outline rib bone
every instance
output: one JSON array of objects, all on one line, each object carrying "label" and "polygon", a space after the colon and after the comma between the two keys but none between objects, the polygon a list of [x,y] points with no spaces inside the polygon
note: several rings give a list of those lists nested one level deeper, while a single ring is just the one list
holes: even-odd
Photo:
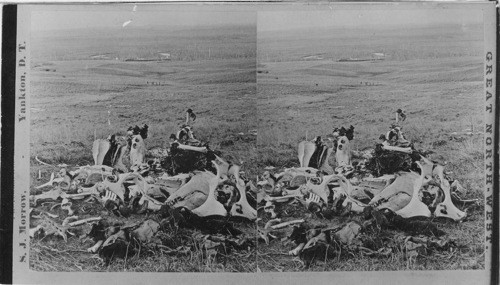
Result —
[{"label": "rib bone", "polygon": [[328,197],[330,193],[330,191],[327,185],[330,181],[337,177],[337,175],[328,175],[330,176],[325,176],[323,177],[323,181],[318,185],[314,185],[309,180],[305,186],[308,190],[308,191],[313,193],[319,196],[323,201],[326,205],[328,202]]}]

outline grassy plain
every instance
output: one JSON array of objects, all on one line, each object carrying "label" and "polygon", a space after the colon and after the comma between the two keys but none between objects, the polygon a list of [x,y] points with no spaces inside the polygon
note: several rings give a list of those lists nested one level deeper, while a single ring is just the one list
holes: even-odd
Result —
[{"label": "grassy plain", "polygon": [[[385,134],[395,119],[395,111],[400,108],[406,111],[407,118],[402,127],[407,138],[412,141],[417,149],[433,151],[431,158],[447,165],[445,169],[467,189],[466,197],[481,199],[481,204],[468,210],[469,218],[462,223],[435,220],[436,224],[462,245],[456,252],[440,257],[424,257],[411,264],[405,260],[403,251],[393,254],[391,258],[371,258],[359,255],[342,260],[320,262],[307,270],[317,271],[457,269],[478,269],[484,267],[483,138],[483,64],[482,25],[442,25],[424,27],[345,29],[325,28],[270,31],[258,31],[257,102],[259,133],[257,143],[260,166],[271,165],[279,168],[297,166],[296,146],[299,141],[330,133],[334,127],[355,125],[353,149],[362,150],[374,147],[380,134]],[[295,259],[282,255],[293,248],[276,241],[269,245],[259,244],[258,251],[259,268],[263,271],[304,271],[303,265]],[[303,217],[304,212],[291,206],[284,209],[292,219]],[[472,128],[476,135],[455,137],[450,133],[459,132]],[[342,223],[347,219],[336,219],[333,223]],[[333,157],[330,165],[335,164]]]},{"label": "grassy plain", "polygon": [[[166,145],[169,135],[176,132],[183,122],[186,109],[192,108],[198,117],[194,125],[194,133],[201,141],[208,141],[213,149],[220,150],[225,158],[232,161],[244,161],[243,169],[248,173],[257,172],[250,167],[256,162],[255,136],[249,135],[249,131],[257,129],[255,102],[256,83],[256,29],[253,25],[235,26],[142,28],[132,27],[125,32],[122,28],[85,30],[62,30],[36,34],[32,36],[31,79],[31,185],[36,186],[48,180],[51,172],[59,170],[53,167],[40,165],[34,158],[38,156],[40,160],[55,165],[63,162],[71,166],[93,164],[91,148],[94,138],[104,138],[113,133],[124,134],[129,126],[148,124],[150,128],[146,144],[147,148]],[[253,271],[255,267],[255,251],[236,252],[227,257],[226,263],[217,263],[205,257],[200,250],[185,256],[174,257],[160,254],[147,254],[114,263],[109,267],[103,267],[101,261],[83,250],[92,245],[90,240],[70,238],[66,245],[58,238],[31,241],[30,265],[33,270],[48,271],[185,271],[209,272],[218,271],[232,272]],[[159,53],[170,53],[170,60],[161,60]],[[126,222],[144,219],[144,216],[134,216]],[[89,229],[83,226],[77,235],[84,235]],[[242,226],[248,231],[253,232],[253,224]],[[93,213],[99,215],[102,208],[96,206]],[[38,170],[42,170],[42,179],[37,181]]]},{"label": "grassy plain", "polygon": [[[162,146],[183,121],[184,110],[193,108],[198,116],[194,129],[195,135],[220,150],[227,159],[244,162],[243,169],[252,180],[267,166],[283,167],[298,166],[296,146],[300,140],[329,133],[336,126],[355,125],[354,149],[362,150],[373,146],[394,120],[394,112],[398,107],[406,110],[408,118],[404,126],[405,135],[420,149],[434,151],[432,158],[447,164],[446,169],[468,189],[467,198],[483,198],[483,152],[481,135],[454,138],[450,133],[473,127],[475,132],[481,132],[483,123],[482,76],[482,28],[478,26],[464,28],[452,26],[391,30],[376,29],[355,31],[337,30],[317,30],[256,33],[255,26],[219,26],[215,28],[189,29],[174,27],[166,30],[134,28],[125,33],[120,29],[65,31],[33,35],[31,71],[31,172],[32,186],[47,181],[54,168],[37,164],[35,157],[52,164],[86,165],[92,163],[91,146],[94,137],[103,138],[114,132],[124,133],[128,126],[147,123],[150,127],[150,136],[146,141],[147,147]],[[437,225],[461,244],[457,250],[408,262],[403,252],[397,252],[390,258],[372,258],[359,255],[319,263],[306,270],[298,259],[283,255],[292,247],[275,240],[269,246],[259,242],[257,252],[232,253],[224,264],[205,259],[200,252],[178,257],[149,254],[114,263],[106,269],[94,256],[80,251],[90,246],[91,242],[73,238],[65,245],[57,238],[31,242],[30,268],[42,271],[255,271],[258,266],[261,271],[327,271],[455,269],[484,269],[484,208],[482,204],[468,209],[469,218],[462,223],[436,220]],[[301,207],[290,206],[286,211],[289,218],[309,217]],[[384,53],[384,60],[356,62],[338,62],[347,58],[373,59],[375,53]],[[158,53],[170,53],[170,60],[161,61]],[[258,139],[246,135],[252,129],[258,129]],[[44,171],[42,181],[36,181],[38,170]],[[128,59],[146,59],[151,61],[125,61]],[[329,222],[342,223],[344,217]]]}]

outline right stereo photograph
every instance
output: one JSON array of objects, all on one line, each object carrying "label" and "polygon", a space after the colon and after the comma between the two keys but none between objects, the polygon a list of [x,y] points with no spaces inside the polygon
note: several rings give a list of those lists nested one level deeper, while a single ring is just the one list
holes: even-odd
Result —
[{"label": "right stereo photograph", "polygon": [[485,103],[484,99],[485,33],[483,10],[466,7],[453,7],[449,9],[434,9],[422,7],[388,5],[359,9],[343,9],[339,6],[297,10],[259,11],[257,22],[257,106],[259,122],[257,144],[260,172],[258,186],[262,193],[258,208],[259,245],[257,251],[257,267],[263,272],[451,270],[484,270],[486,265],[485,228]]}]

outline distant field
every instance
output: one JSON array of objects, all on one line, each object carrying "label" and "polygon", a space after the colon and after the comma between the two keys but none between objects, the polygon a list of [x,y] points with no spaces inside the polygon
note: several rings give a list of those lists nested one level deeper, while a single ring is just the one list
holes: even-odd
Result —
[{"label": "distant field", "polygon": [[159,58],[159,53],[169,53],[173,61],[187,61],[213,59],[248,58],[256,58],[255,37],[248,36],[256,33],[255,26],[247,25],[240,25],[226,26],[220,25],[216,26],[184,27],[180,26],[158,27],[139,27],[129,26],[125,29],[121,27],[47,31],[38,32],[32,36],[33,46],[32,58],[38,60],[87,60],[100,55],[104,55],[109,58],[123,60],[129,58]]},{"label": "distant field", "polygon": [[[182,122],[185,110],[192,107],[199,116],[195,126],[195,134],[215,146],[222,140],[257,128],[255,117],[255,28],[235,26],[187,30],[129,30],[125,36],[107,30],[85,33],[78,31],[78,37],[71,37],[72,31],[67,31],[38,37],[33,40],[32,69],[31,137],[32,155],[38,155],[53,163],[88,163],[91,159],[90,147],[95,135],[99,138],[106,137],[112,132],[123,132],[131,125],[147,123],[150,127],[150,136],[147,141],[148,147],[162,145],[171,133],[175,133]],[[123,61],[127,57],[151,57],[159,51],[169,51],[172,56],[171,60],[159,61]],[[108,54],[112,59],[91,59],[92,54]],[[82,144],[83,148],[66,147],[72,144]]]},{"label": "distant field", "polygon": [[[243,169],[252,181],[264,171],[265,166],[286,167],[299,166],[296,150],[298,141],[330,133],[333,127],[355,125],[354,149],[361,150],[374,147],[381,133],[385,133],[393,122],[395,109],[402,108],[408,114],[403,131],[418,149],[434,151],[431,158],[446,164],[446,169],[468,189],[467,198],[483,198],[483,152],[482,135],[454,138],[449,134],[472,128],[474,132],[482,132],[483,119],[482,82],[482,34],[480,26],[449,26],[397,29],[333,30],[321,29],[256,33],[255,26],[222,26],[192,29],[173,27],[168,29],[146,28],[85,30],[66,30],[34,35],[32,39],[31,69],[31,184],[41,184],[36,178],[39,169],[43,171],[42,181],[47,181],[53,168],[35,162],[35,156],[50,164],[92,165],[91,148],[94,137],[103,138],[112,133],[124,133],[129,126],[146,124],[150,126],[146,147],[164,146],[170,134],[176,132],[188,107],[194,109],[198,117],[194,127],[195,136],[221,151],[226,159],[243,162]],[[259,241],[257,258],[255,252],[231,255],[226,264],[209,263],[199,252],[187,257],[148,256],[104,268],[86,253],[67,254],[66,250],[78,250],[90,246],[74,239],[66,246],[39,240],[31,244],[31,269],[45,271],[239,271],[287,271],[303,271],[302,263],[281,254],[289,249],[278,241],[268,246]],[[422,263],[407,264],[402,255],[396,255],[390,260],[358,256],[337,262],[321,263],[307,270],[317,271],[465,269],[484,269],[484,204],[468,211],[469,219],[461,224],[438,220],[436,224],[465,246],[448,255],[446,260],[431,256]],[[309,218],[302,208],[290,207],[289,217]],[[256,128],[258,132],[257,138],[246,135]],[[48,251],[42,246],[52,246],[61,252]],[[253,231],[252,224],[244,226],[247,231]],[[70,263],[55,261],[70,258]],[[245,133],[244,139],[237,133]]]},{"label": "distant field", "polygon": [[[248,132],[257,129],[255,97],[256,91],[256,33],[255,26],[240,26],[236,25],[198,28],[128,29],[126,33],[119,29],[89,30],[68,30],[35,35],[32,42],[31,83],[31,185],[36,186],[49,179],[50,173],[59,169],[53,167],[40,165],[34,157],[51,164],[65,163],[71,166],[93,164],[91,148],[94,138],[105,138],[114,133],[124,134],[129,126],[149,124],[149,132],[145,147],[166,146],[170,134],[175,133],[184,121],[185,110],[192,108],[197,115],[194,130],[195,136],[204,142],[209,142],[211,148],[221,151],[224,158],[243,164],[243,169],[249,176],[258,172],[252,168],[256,160],[255,137]],[[30,266],[35,271],[165,271],[240,272],[255,270],[255,251],[239,252],[227,257],[227,264],[215,263],[203,256],[201,250],[186,256],[174,257],[149,255],[104,267],[99,260],[84,251],[90,244],[71,238],[66,245],[56,238],[31,241]],[[120,222],[132,222],[144,219],[144,215],[136,215]],[[243,230],[253,232],[252,223],[240,225]],[[159,53],[170,53],[170,60],[161,60]],[[83,235],[91,229],[84,226],[78,233]],[[42,181],[36,181],[38,170],[42,170]],[[149,61],[128,61],[128,59],[146,59]],[[73,254],[67,254],[67,250],[74,250]],[[221,143],[233,141],[234,145]]]},{"label": "distant field", "polygon": [[[379,142],[378,137],[387,131],[391,124],[395,122],[395,111],[399,108],[404,109],[408,116],[403,128],[406,137],[412,141],[417,149],[433,151],[432,158],[446,165],[446,169],[468,189],[467,197],[483,199],[483,138],[482,134],[454,139],[450,134],[468,129],[481,133],[483,123],[482,26],[472,26],[449,25],[394,29],[370,28],[362,29],[330,29],[324,28],[258,32],[258,77],[257,106],[259,122],[259,134],[257,144],[261,166],[270,165],[280,168],[298,166],[296,151],[298,141],[330,133],[334,127],[355,126],[353,145],[356,150],[372,148]],[[321,263],[310,269],[314,271],[335,270],[475,269],[484,267],[484,209],[482,204],[477,210],[468,212],[473,218],[461,224],[439,223],[440,227],[469,246],[470,250],[461,251],[453,260],[445,261],[429,258],[422,263],[409,266],[402,260],[388,262],[359,256],[345,261]],[[259,266],[262,271],[291,271],[304,270],[291,257],[269,256],[269,252],[285,252],[293,248],[275,244],[259,246]],[[288,213],[296,213],[297,209],[288,209]],[[292,214],[295,219],[303,214]],[[336,165],[332,157],[330,165]]]}]

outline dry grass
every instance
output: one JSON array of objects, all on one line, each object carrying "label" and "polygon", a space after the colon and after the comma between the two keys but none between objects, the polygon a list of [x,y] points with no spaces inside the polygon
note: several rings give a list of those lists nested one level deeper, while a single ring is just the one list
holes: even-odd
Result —
[{"label": "dry grass", "polygon": [[[409,118],[402,124],[405,135],[420,150],[433,152],[430,158],[446,165],[445,169],[452,179],[458,179],[467,190],[466,199],[479,199],[479,205],[467,207],[468,219],[460,223],[437,219],[431,220],[459,245],[454,251],[437,253],[412,260],[408,259],[403,251],[394,251],[390,257],[368,257],[356,252],[345,252],[331,260],[318,262],[307,269],[298,259],[285,255],[296,245],[282,243],[280,239],[289,235],[291,230],[282,231],[269,245],[260,242],[258,249],[259,268],[263,271],[306,271],[447,270],[484,269],[484,158],[482,134],[455,136],[450,134],[472,128],[477,134],[483,131],[483,105],[481,101],[482,79],[481,40],[472,45],[470,40],[480,36],[480,32],[462,33],[459,27],[442,27],[434,29],[412,29],[410,38],[396,30],[327,30],[265,32],[258,34],[258,87],[259,137],[257,141],[261,166],[290,167],[299,165],[296,154],[298,141],[330,133],[333,127],[355,125],[355,135],[351,145],[356,151],[372,148],[379,142],[378,137],[387,132],[394,119],[395,109],[402,108]],[[356,216],[326,220],[316,218],[305,212],[303,206],[283,205],[279,210],[286,219],[305,218],[311,223],[341,224]],[[374,51],[386,54],[385,60],[372,62],[336,62],[342,58],[371,58]],[[437,40],[444,32],[451,42],[443,43]],[[321,55],[322,60],[304,60],[308,55]],[[262,212],[260,216],[266,221],[269,217]],[[335,159],[331,158],[330,164],[335,166]],[[378,36],[370,36],[373,31]]]},{"label": "dry grass", "polygon": [[[186,108],[192,108],[199,117],[194,125],[195,136],[221,152],[226,159],[237,162],[244,161],[243,169],[249,177],[259,171],[254,167],[256,159],[255,137],[248,134],[250,130],[256,130],[255,105],[251,99],[255,93],[255,31],[252,27],[228,26],[216,29],[168,30],[162,32],[162,40],[158,40],[158,30],[130,30],[126,39],[117,34],[102,41],[109,31],[79,31],[68,38],[67,30],[52,34],[39,34],[34,38],[32,59],[31,150],[31,185],[35,186],[47,181],[56,168],[39,164],[34,158],[38,156],[42,161],[52,164],[66,163],[71,166],[93,164],[91,153],[92,143],[95,138],[104,138],[112,134],[124,134],[129,126],[149,124],[149,132],[146,147],[165,146],[170,134],[176,132],[183,121]],[[190,236],[198,231],[186,232],[186,243],[193,248],[188,255],[169,255],[158,249],[150,250],[144,248],[139,254],[116,260],[106,267],[98,256],[84,251],[93,244],[86,236],[91,228],[87,225],[75,229],[76,236],[68,238],[68,243],[61,242],[61,238],[50,236],[32,240],[30,246],[30,268],[37,271],[72,271],[199,272],[250,272],[256,268],[255,249],[228,252],[216,260],[207,256]],[[80,218],[99,215],[116,222],[132,222],[144,219],[144,214],[121,220],[106,212],[99,204],[91,204],[91,213],[81,214]],[[169,51],[173,57],[169,61],[133,62],[122,60],[128,58],[154,57],[157,51]],[[253,223],[237,223],[238,229],[254,234]],[[89,59],[93,54],[109,53],[110,59]],[[42,170],[42,180],[35,179]],[[59,211],[60,217],[65,217],[65,213]]]},{"label": "dry grass", "polygon": [[[468,209],[468,219],[461,223],[438,220],[433,221],[460,245],[454,251],[408,260],[403,251],[396,251],[388,258],[375,258],[347,252],[327,262],[319,262],[307,269],[299,259],[284,255],[293,246],[274,239],[269,246],[259,242],[255,250],[236,252],[227,255],[224,262],[207,259],[200,250],[193,250],[188,256],[173,256],[147,251],[104,267],[100,258],[82,251],[92,243],[83,237],[89,229],[84,227],[64,245],[58,237],[30,241],[30,267],[38,271],[237,272],[268,271],[334,271],[484,269],[483,149],[481,136],[455,138],[449,134],[473,126],[478,133],[482,131],[481,76],[480,46],[462,40],[475,34],[461,35],[454,29],[449,31],[454,47],[432,45],[443,31],[415,31],[413,38],[404,38],[399,46],[393,42],[403,35],[389,30],[384,37],[363,42],[364,33],[343,42],[344,46],[357,45],[356,49],[334,48],[342,34],[331,33],[332,38],[323,38],[314,45],[304,40],[290,44],[295,35],[259,37],[257,66],[255,55],[255,29],[228,27],[212,34],[198,31],[180,40],[180,31],[171,31],[173,61],[157,62],[123,62],[119,60],[88,60],[90,55],[121,46],[111,54],[121,59],[132,57],[153,57],[156,50],[142,50],[135,37],[112,39],[103,46],[98,35],[88,42],[89,35],[82,35],[69,44],[63,35],[43,35],[34,41],[32,94],[31,150],[32,164],[31,173],[32,185],[42,184],[35,178],[39,170],[43,171],[42,181],[47,181],[54,168],[40,165],[34,160],[35,156],[51,164],[64,163],[71,165],[92,164],[91,147],[93,139],[106,137],[111,133],[122,133],[131,125],[148,123],[151,133],[146,141],[147,147],[162,146],[182,122],[185,109],[192,107],[199,116],[193,128],[197,137],[221,151],[226,159],[243,162],[243,169],[250,179],[262,173],[264,166],[286,167],[299,166],[295,147],[300,140],[329,133],[333,127],[355,125],[354,149],[361,150],[374,146],[393,121],[393,112],[398,108],[406,109],[408,118],[403,131],[418,149],[434,151],[432,158],[446,163],[446,170],[469,190],[465,198],[480,198],[481,204]],[[329,221],[312,218],[301,206],[289,205],[283,209],[287,218],[305,218],[316,223],[341,223],[353,217],[339,218]],[[373,52],[383,52],[391,56],[387,60],[374,63],[341,63],[334,60],[344,57],[366,57]],[[303,57],[314,53],[323,54],[323,61],[303,61]],[[420,50],[417,44],[419,37],[424,37],[426,45]],[[156,44],[147,41],[153,33],[142,35],[148,47]],[[245,135],[250,131],[258,128],[258,138]],[[287,237],[289,229],[278,232],[279,238]],[[256,66],[263,72],[256,75]],[[148,82],[158,82],[162,85],[152,85]],[[161,50],[168,43],[161,42]]]}]

